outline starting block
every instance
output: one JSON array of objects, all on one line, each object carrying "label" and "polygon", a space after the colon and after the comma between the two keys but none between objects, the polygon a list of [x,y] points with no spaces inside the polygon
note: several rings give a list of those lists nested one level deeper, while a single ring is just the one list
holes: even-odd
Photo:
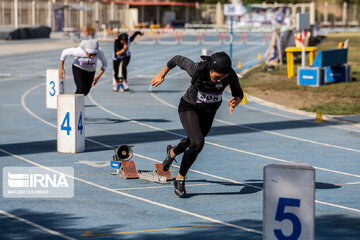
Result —
[{"label": "starting block", "polygon": [[139,178],[145,180],[153,182],[161,183],[166,184],[168,180],[169,181],[173,180],[173,179],[169,171],[164,172],[162,169],[162,164],[155,164],[155,169],[152,171],[151,172],[147,171],[140,171],[139,174]]},{"label": "starting block", "polygon": [[138,179],[139,177],[138,173],[136,169],[134,161],[122,161],[121,164],[120,168],[118,172],[118,176],[122,178],[129,179]]},{"label": "starting block", "polygon": [[137,171],[134,161],[125,161],[117,162],[120,164],[112,163],[115,161],[111,161],[111,167],[114,168],[118,168],[118,172],[117,173],[118,177],[126,179],[142,179],[148,181],[165,184],[169,181],[173,180],[173,179],[169,171],[164,172],[162,169],[162,164],[155,164],[155,169],[152,171],[142,171],[144,170]]},{"label": "starting block", "polygon": [[153,182],[162,183],[167,183],[167,181],[171,181],[173,179],[169,171],[164,172],[162,168],[162,164],[155,164],[155,169],[152,171],[137,171],[134,161],[130,161],[133,155],[132,149],[127,145],[121,145],[114,151],[113,160],[114,161],[110,161],[110,167],[117,169],[117,173],[118,177],[126,179],[141,179]]},{"label": "starting block", "polygon": [[160,176],[166,177],[166,180],[169,181],[173,180],[172,176],[171,175],[169,170],[165,172],[162,168],[163,168],[163,165],[161,164],[155,164],[155,172]]}]

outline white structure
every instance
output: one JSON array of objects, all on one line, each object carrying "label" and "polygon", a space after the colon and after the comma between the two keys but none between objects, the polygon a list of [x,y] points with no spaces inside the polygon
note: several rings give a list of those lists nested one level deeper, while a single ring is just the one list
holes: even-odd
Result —
[{"label": "white structure", "polygon": [[85,117],[84,106],[84,94],[62,94],[58,95],[57,120],[57,151],[65,153],[76,153],[85,151],[85,130],[84,121]]},{"label": "white structure", "polygon": [[315,172],[314,168],[304,163],[295,163],[291,164],[273,164],[267,165],[264,169],[264,193],[263,224],[263,240],[278,239],[290,239],[313,240],[315,237],[314,222],[314,215],[315,209],[314,205],[315,199]]},{"label": "white structure", "polygon": [[201,55],[206,56],[211,56],[214,52],[214,50],[212,49],[203,48],[201,54]]},{"label": "white structure", "polygon": [[46,107],[49,108],[56,109],[57,107],[57,96],[60,94],[64,94],[64,77],[62,81],[59,78],[59,70],[57,69],[47,69],[46,74]]}]

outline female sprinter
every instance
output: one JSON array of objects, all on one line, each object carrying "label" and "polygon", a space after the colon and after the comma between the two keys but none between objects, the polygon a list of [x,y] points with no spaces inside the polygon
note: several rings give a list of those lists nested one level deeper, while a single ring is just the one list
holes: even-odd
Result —
[{"label": "female sprinter", "polygon": [[184,153],[178,174],[174,182],[175,190],[175,194],[181,198],[186,197],[185,182],[185,176],[204,146],[205,137],[210,130],[217,110],[220,106],[222,101],[222,94],[225,88],[229,85],[232,93],[232,97],[229,101],[229,110],[231,115],[234,109],[241,101],[243,97],[243,92],[239,83],[238,77],[232,67],[231,61],[228,55],[223,52],[218,52],[208,57],[202,56],[203,61],[196,63],[185,57],[177,55],[171,59],[158,75],[153,78],[151,83],[155,88],[162,83],[167,73],[176,66],[178,66],[189,74],[192,79],[190,86],[182,97],[179,104],[178,109],[180,120],[187,135],[187,138],[183,139],[174,147],[167,145],[167,154],[163,164],[163,170],[167,171],[177,155]]},{"label": "female sprinter", "polygon": [[[64,49],[61,55],[60,62],[59,79],[62,80],[65,74],[64,65],[65,60],[67,56],[71,56],[75,57],[73,62],[72,69],[74,79],[76,86],[76,94],[84,94],[85,96],[90,92],[91,87],[95,86],[97,82],[106,69],[107,67],[107,61],[104,55],[104,52],[99,47],[97,40],[93,39],[88,40],[83,40],[77,48],[70,48]],[[98,58],[102,62],[102,66],[98,74],[95,77],[96,66]]]}]

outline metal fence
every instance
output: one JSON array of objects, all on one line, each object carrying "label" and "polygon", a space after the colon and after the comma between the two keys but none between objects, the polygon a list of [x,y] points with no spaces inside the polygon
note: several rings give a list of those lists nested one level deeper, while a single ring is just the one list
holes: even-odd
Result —
[{"label": "metal fence", "polygon": [[55,28],[56,24],[60,17],[63,23],[65,29],[75,29],[79,30],[84,27],[93,27],[95,24],[100,25],[104,24],[106,25],[119,23],[123,24],[127,24],[128,19],[126,13],[129,6],[125,4],[104,3],[99,1],[91,2],[85,1],[41,0],[1,0],[0,5],[0,14],[1,12],[0,23],[0,27],[12,27],[47,26]]},{"label": "metal fence", "polygon": [[[10,27],[14,28],[45,25],[46,26],[51,26],[54,31],[58,20],[62,20],[64,30],[81,30],[85,27],[95,27],[99,29],[105,26],[118,27],[122,26],[129,27],[131,19],[129,15],[130,9],[128,4],[115,3],[111,1],[63,0],[0,0],[0,27]],[[360,19],[360,4],[337,3],[319,0],[321,1],[315,1],[315,6],[316,12],[315,17],[315,21],[324,25],[331,26],[358,26]],[[201,17],[202,23],[211,23],[214,19],[214,8],[207,5],[200,5]],[[158,12],[151,15],[159,14]]]},{"label": "metal fence", "polygon": [[326,1],[316,1],[316,21],[324,26],[347,26],[351,27],[355,26],[359,26],[360,20],[360,3],[356,4],[348,4],[347,2],[341,3],[332,2]]}]

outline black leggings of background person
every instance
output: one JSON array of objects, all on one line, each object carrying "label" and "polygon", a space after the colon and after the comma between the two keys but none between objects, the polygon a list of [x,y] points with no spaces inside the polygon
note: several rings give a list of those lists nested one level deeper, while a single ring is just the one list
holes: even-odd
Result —
[{"label": "black leggings of background person", "polygon": [[130,56],[125,58],[121,60],[113,60],[114,77],[117,83],[118,82],[119,84],[119,66],[121,63],[122,61],[122,78],[127,80],[127,67],[130,61]]},{"label": "black leggings of background person", "polygon": [[209,132],[212,126],[213,121],[216,112],[209,112],[197,110],[189,110],[185,111],[179,112],[179,116],[184,129],[188,137],[184,139],[182,139],[179,143],[173,150],[176,155],[184,153],[181,164],[179,173],[183,176],[185,176],[192,165],[201,151],[203,147],[205,142],[205,138]]},{"label": "black leggings of background person", "polygon": [[76,91],[75,94],[84,94],[85,97],[89,92],[90,90],[91,89],[95,74],[95,70],[94,72],[90,72],[83,70],[79,68],[74,65],[72,65],[72,70],[75,83],[76,87]]}]

